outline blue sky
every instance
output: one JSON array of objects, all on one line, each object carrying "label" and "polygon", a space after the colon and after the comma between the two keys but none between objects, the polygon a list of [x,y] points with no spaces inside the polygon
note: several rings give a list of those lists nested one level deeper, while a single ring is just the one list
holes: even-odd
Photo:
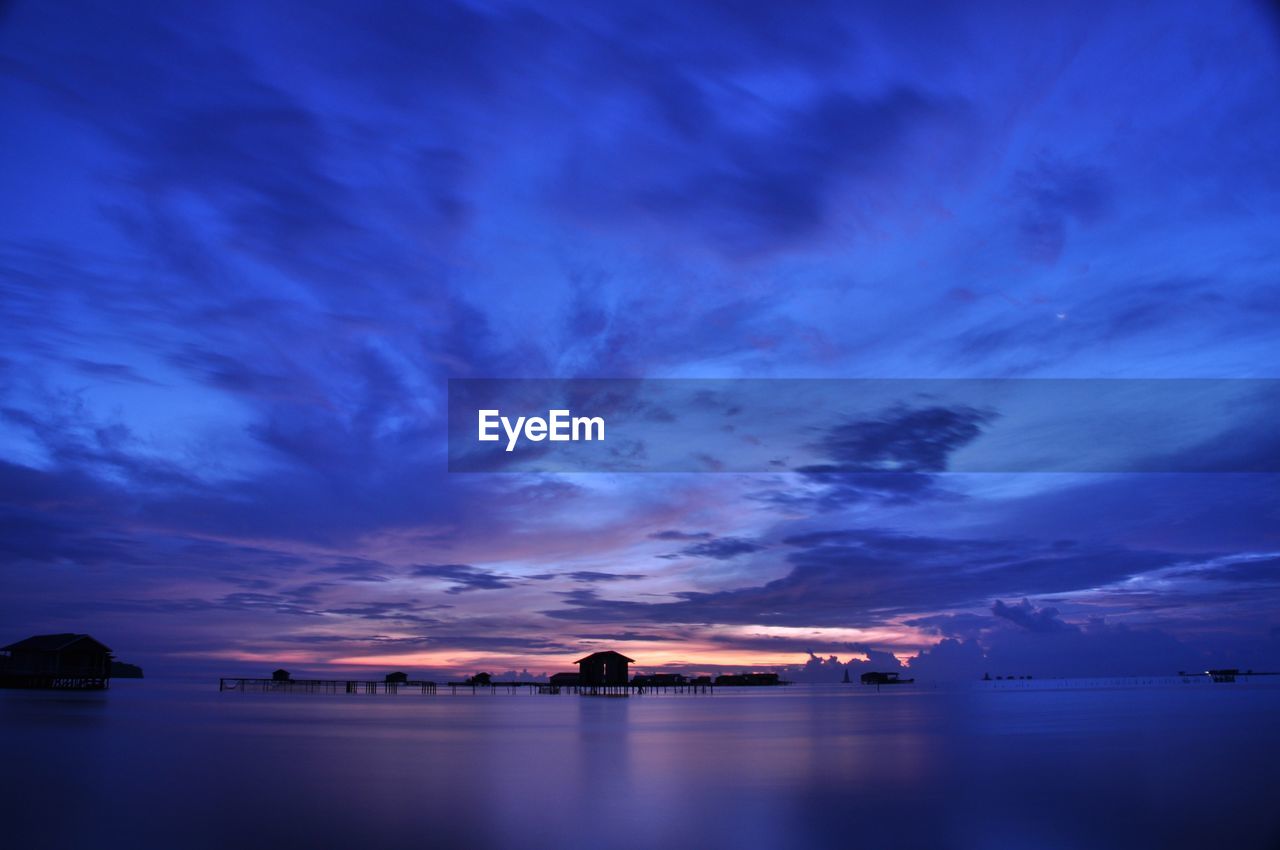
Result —
[{"label": "blue sky", "polygon": [[[889,5],[511,4],[13,5],[0,19],[0,524],[0,619],[14,640],[32,631],[87,630],[153,669],[252,670],[265,666],[555,671],[592,646],[618,646],[648,666],[809,666],[793,675],[829,676],[828,656],[873,666],[908,662],[920,674],[1154,672],[1211,663],[1280,667],[1280,489],[1267,474],[769,475],[451,475],[445,471],[445,388],[450,377],[1278,378],[1280,183],[1280,20],[1265,4],[1080,5],[1054,10],[944,3],[908,14]],[[1274,453],[1275,438],[1254,423],[1238,431],[1242,452]]]}]

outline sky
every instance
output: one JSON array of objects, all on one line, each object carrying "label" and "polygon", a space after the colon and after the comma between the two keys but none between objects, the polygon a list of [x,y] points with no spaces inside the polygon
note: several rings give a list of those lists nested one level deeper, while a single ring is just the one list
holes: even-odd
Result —
[{"label": "sky", "polygon": [[[832,435],[830,464],[771,473],[448,472],[447,381],[467,378],[1280,379],[1280,13],[1266,4],[940,4],[907,10],[890,4],[387,3],[45,4],[18,1],[0,10],[0,637],[88,631],[154,675],[254,675],[269,672],[555,673],[594,649],[619,648],[646,670],[781,670],[795,680],[837,680],[842,670],[904,669],[921,678],[1168,673],[1214,665],[1280,670],[1280,506],[1274,428],[1229,406],[1187,404],[1187,416],[1210,417],[1249,464],[1230,472],[947,472],[949,458],[987,425],[889,410]],[[840,453],[906,427],[925,434],[930,462],[875,476]]]}]

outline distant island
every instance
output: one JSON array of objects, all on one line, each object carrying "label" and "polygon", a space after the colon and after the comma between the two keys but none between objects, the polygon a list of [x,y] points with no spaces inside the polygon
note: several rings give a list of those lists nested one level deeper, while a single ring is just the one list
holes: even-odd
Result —
[{"label": "distant island", "polygon": [[140,666],[124,662],[112,660],[110,668],[110,674],[112,678],[125,678],[140,679],[144,678],[143,670]]}]

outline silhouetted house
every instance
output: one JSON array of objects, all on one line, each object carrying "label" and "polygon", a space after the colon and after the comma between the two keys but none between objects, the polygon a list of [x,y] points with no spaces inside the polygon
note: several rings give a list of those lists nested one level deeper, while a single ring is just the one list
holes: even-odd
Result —
[{"label": "silhouetted house", "polygon": [[915,679],[901,679],[899,672],[869,672],[861,674],[860,679],[861,683],[865,685],[882,685],[905,684],[912,683]]},{"label": "silhouetted house", "polygon": [[585,686],[622,685],[628,684],[629,674],[629,664],[635,661],[613,650],[594,653],[577,661],[579,668],[580,684]]},{"label": "silhouetted house", "polygon": [[282,669],[277,669],[272,674],[272,680],[278,682],[285,682],[290,681],[291,677],[289,671]]},{"label": "silhouetted house", "polygon": [[102,689],[108,686],[111,673],[112,654],[110,648],[86,634],[61,633],[34,636],[0,648],[0,686],[9,687],[74,689]]},{"label": "silhouetted house", "polygon": [[469,685],[478,686],[486,686],[491,685],[491,674],[486,672],[479,672],[468,678],[465,683]]},{"label": "silhouetted house", "polygon": [[408,682],[408,676],[406,673],[398,671],[386,674],[384,681],[389,684],[402,684]]},{"label": "silhouetted house", "polygon": [[715,684],[719,686],[774,686],[782,684],[778,673],[754,673],[728,674],[723,674],[716,677]]},{"label": "silhouetted house", "polygon": [[553,686],[564,687],[576,686],[580,684],[580,673],[561,672],[552,675],[549,679],[549,684]]}]

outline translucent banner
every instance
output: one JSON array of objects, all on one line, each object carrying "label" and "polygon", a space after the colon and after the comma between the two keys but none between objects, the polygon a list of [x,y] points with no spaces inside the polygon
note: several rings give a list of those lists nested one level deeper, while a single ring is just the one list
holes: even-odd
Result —
[{"label": "translucent banner", "polygon": [[1280,472],[1280,379],[722,379],[458,379],[449,381],[448,466],[452,472],[800,472],[808,473],[1071,472]]}]

